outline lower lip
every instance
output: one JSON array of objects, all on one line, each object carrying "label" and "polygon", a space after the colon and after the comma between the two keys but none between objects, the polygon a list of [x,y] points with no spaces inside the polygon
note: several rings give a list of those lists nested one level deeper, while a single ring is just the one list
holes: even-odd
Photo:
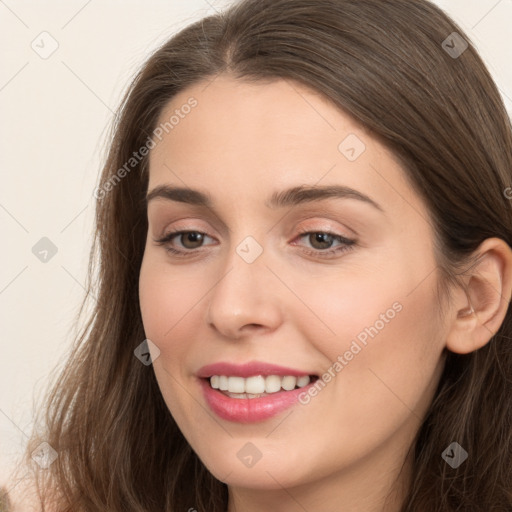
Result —
[{"label": "lower lip", "polygon": [[297,403],[300,394],[306,392],[315,383],[313,382],[304,387],[288,391],[280,391],[264,397],[256,398],[231,398],[220,391],[211,387],[208,380],[204,379],[200,379],[201,384],[205,398],[212,411],[221,418],[229,421],[241,423],[250,423],[263,421],[277,415]]}]

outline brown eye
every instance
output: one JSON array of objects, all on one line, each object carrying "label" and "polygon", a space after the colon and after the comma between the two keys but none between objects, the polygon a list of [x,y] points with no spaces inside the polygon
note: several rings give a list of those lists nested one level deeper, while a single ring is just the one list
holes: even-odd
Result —
[{"label": "brown eye", "polygon": [[180,241],[185,248],[190,249],[195,249],[201,246],[204,239],[204,235],[203,233],[191,231],[191,232],[180,233],[179,237]]},{"label": "brown eye", "polygon": [[178,231],[172,231],[168,233],[161,239],[154,239],[158,246],[159,245],[165,246],[167,251],[174,254],[183,254],[192,253],[197,249],[199,249],[205,240],[205,238],[211,238],[205,233],[197,231],[189,231],[182,230]]},{"label": "brown eye", "polygon": [[[330,257],[334,257],[343,253],[349,250],[353,250],[356,245],[356,240],[350,239],[338,234],[326,231],[302,231],[298,239],[303,239],[308,243],[303,247],[303,251],[310,256],[325,258]],[[334,241],[338,243],[337,245],[333,245]]]},{"label": "brown eye", "polygon": [[320,232],[316,232],[308,234],[308,239],[312,247],[319,250],[326,249],[331,247],[335,237],[331,234]]}]

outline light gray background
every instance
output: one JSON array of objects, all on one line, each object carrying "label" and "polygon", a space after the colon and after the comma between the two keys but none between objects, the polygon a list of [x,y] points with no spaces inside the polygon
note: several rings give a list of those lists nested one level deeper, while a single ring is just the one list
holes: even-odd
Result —
[{"label": "light gray background", "polygon": [[[189,23],[227,5],[225,1],[186,0],[117,1],[113,0],[33,1],[0,0],[0,31],[2,59],[0,70],[0,155],[1,159],[0,218],[1,233],[0,304],[2,339],[0,362],[0,484],[8,480],[13,462],[21,451],[31,430],[34,401],[39,399],[55,366],[63,361],[75,332],[73,321],[82,297],[93,224],[94,201],[92,196],[105,146],[105,132],[123,92],[138,67],[161,42]],[[512,0],[438,0],[439,4],[465,29],[484,57],[505,99],[508,111],[512,113],[512,42],[510,31]],[[44,264],[32,252],[32,247],[43,237],[48,237],[58,248],[57,254]],[[30,45],[38,45],[40,53],[51,48],[49,36],[39,36],[46,30],[58,44],[58,49],[44,60]]]}]

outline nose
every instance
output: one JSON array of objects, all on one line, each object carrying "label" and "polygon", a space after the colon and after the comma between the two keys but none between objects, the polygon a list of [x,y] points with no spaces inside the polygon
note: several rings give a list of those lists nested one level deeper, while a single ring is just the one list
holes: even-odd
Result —
[{"label": "nose", "polygon": [[249,263],[233,249],[222,271],[208,296],[207,325],[228,339],[238,339],[260,333],[264,334],[276,330],[282,322],[283,315],[281,309],[284,304],[285,298],[280,296],[282,286],[267,265],[264,251],[255,261]]}]

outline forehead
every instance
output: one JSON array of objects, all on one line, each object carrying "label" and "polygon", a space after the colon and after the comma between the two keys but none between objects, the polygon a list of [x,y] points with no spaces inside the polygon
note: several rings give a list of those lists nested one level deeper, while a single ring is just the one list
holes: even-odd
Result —
[{"label": "forehead", "polygon": [[404,172],[395,156],[368,133],[363,127],[321,95],[297,83],[286,80],[247,83],[225,76],[219,76],[214,79],[196,84],[180,92],[163,110],[159,119],[159,126],[163,128],[161,139],[150,153],[150,175],[149,190],[163,184],[209,190],[213,196],[230,195],[230,199],[267,200],[271,193],[277,190],[302,184],[313,185],[329,185],[338,184],[353,188],[375,198],[385,207],[406,211],[413,208],[427,212],[405,179]]},{"label": "forehead", "polygon": [[152,153],[151,158],[165,157],[171,149],[175,157],[181,159],[185,151],[188,163],[214,157],[227,163],[231,159],[248,168],[257,158],[260,167],[282,163],[306,151],[314,151],[314,157],[319,163],[331,161],[336,151],[336,135],[341,119],[336,119],[338,127],[332,125],[332,108],[321,98],[313,98],[305,91],[299,91],[298,85],[281,80],[268,83],[250,83],[237,81],[226,77],[218,77],[212,82],[198,84],[182,92],[172,100],[163,111],[159,119],[161,126],[186,104],[191,96],[197,101],[197,105],[166,134],[164,144],[159,144]]}]

